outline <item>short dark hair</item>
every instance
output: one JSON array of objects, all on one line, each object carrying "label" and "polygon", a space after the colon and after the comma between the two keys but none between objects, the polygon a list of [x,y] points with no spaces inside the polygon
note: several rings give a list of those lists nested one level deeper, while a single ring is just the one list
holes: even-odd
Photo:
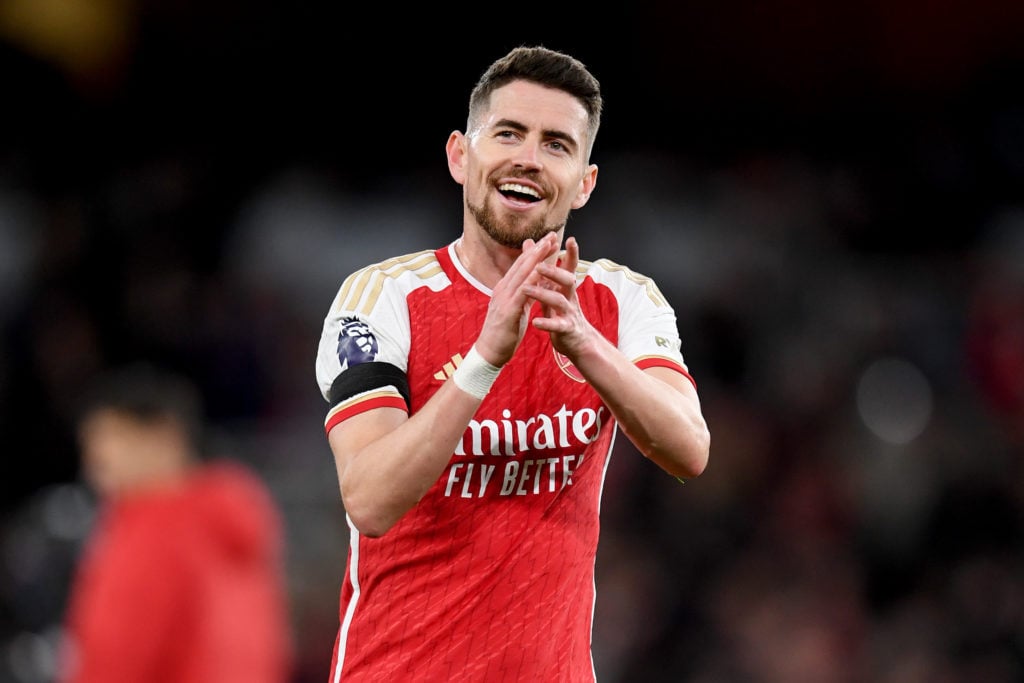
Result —
[{"label": "short dark hair", "polygon": [[170,420],[178,423],[193,446],[198,448],[202,437],[204,421],[204,403],[198,386],[186,376],[144,361],[140,361],[108,370],[95,381],[84,394],[78,413],[79,421],[100,410],[113,410],[142,423],[156,423]]},{"label": "short dark hair", "polygon": [[588,150],[592,148],[600,124],[603,105],[600,83],[580,60],[562,52],[539,46],[518,46],[491,64],[480,77],[470,95],[467,129],[471,128],[476,118],[487,106],[493,91],[513,81],[524,80],[563,91],[576,98],[585,108],[588,118]]}]

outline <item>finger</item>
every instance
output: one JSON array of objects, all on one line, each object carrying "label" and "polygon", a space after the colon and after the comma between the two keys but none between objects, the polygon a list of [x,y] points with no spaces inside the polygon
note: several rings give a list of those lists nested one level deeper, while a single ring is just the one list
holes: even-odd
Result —
[{"label": "finger", "polygon": [[542,238],[542,242],[550,248],[544,260],[549,263],[556,264],[560,251],[560,239],[557,232],[549,232]]},{"label": "finger", "polygon": [[537,264],[542,262],[558,251],[558,243],[557,236],[553,233],[547,233],[541,240],[535,241],[531,239],[524,240],[522,251],[513,264],[513,268],[517,270],[522,269],[527,269],[531,271],[535,268]]},{"label": "finger", "polygon": [[578,246],[574,237],[568,237],[565,241],[563,248],[559,255],[558,264],[562,269],[574,264],[569,261],[578,261]]},{"label": "finger", "polygon": [[532,276],[532,272],[536,265],[542,258],[543,249],[539,247],[531,238],[523,241],[522,252],[513,262],[501,280],[495,288],[496,292],[504,287],[515,291]]},{"label": "finger", "polygon": [[540,261],[544,262],[553,263],[557,260],[560,243],[557,233],[549,232],[544,235],[537,243],[537,247],[543,251],[543,255]]},{"label": "finger", "polygon": [[576,238],[571,236],[566,240],[565,249],[565,256],[561,264],[562,268],[573,275],[575,279],[575,272],[579,263],[579,246]]},{"label": "finger", "polygon": [[554,266],[546,263],[538,264],[537,272],[546,280],[564,289],[570,289],[575,283],[575,273],[560,266]]},{"label": "finger", "polygon": [[545,279],[541,284],[548,287],[553,285],[562,288],[568,297],[576,283],[576,276],[575,272],[579,262],[579,249],[575,238],[569,237],[566,242],[566,249],[561,251],[554,264],[550,265],[546,262],[539,265],[537,270]]},{"label": "finger", "polygon": [[513,264],[513,268],[506,275],[510,287],[518,287],[525,283],[536,284],[541,283],[541,277],[535,272],[538,266],[557,256],[559,243],[556,233],[549,233],[536,242],[529,240],[524,241],[523,251]]},{"label": "finger", "polygon": [[554,312],[560,315],[564,315],[568,314],[570,305],[568,300],[558,289],[536,285],[524,285],[522,291],[527,297],[538,302],[545,308],[546,312]]},{"label": "finger", "polygon": [[545,332],[557,334],[563,334],[571,331],[571,324],[562,319],[548,318],[539,316],[532,319],[531,324],[538,330]]}]

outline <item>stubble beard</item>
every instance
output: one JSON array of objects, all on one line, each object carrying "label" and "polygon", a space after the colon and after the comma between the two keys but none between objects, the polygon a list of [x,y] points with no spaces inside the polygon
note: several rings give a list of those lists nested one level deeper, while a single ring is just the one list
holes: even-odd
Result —
[{"label": "stubble beard", "polygon": [[488,204],[476,205],[467,200],[467,206],[472,216],[490,238],[502,246],[513,249],[520,249],[524,240],[529,239],[537,241],[550,232],[556,232],[564,227],[565,222],[555,225],[545,224],[544,217],[534,220],[530,220],[513,214],[503,218]]}]

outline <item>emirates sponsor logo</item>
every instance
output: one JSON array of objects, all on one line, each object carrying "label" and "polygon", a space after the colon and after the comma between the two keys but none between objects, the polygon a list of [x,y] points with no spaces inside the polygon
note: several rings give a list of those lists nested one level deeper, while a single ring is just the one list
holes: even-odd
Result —
[{"label": "emirates sponsor logo", "polygon": [[[500,419],[472,419],[455,452],[456,458],[449,466],[444,491],[445,497],[478,498],[555,494],[574,483],[574,477],[584,460],[586,446],[597,439],[607,418],[606,408],[582,408],[574,411],[564,404],[553,415],[541,414],[523,419],[514,418],[508,408],[502,410]],[[471,456],[493,456],[479,459]]]},{"label": "emirates sponsor logo", "polygon": [[553,415],[541,414],[524,419],[514,418],[508,408],[501,410],[501,419],[472,419],[454,453],[458,456],[473,455],[481,456],[485,455],[513,457],[520,453],[573,448],[591,443],[598,438],[606,416],[606,408],[582,408],[574,411],[563,404]]},{"label": "emirates sponsor logo", "polygon": [[478,498],[555,494],[574,483],[574,477],[583,462],[587,445],[599,439],[603,426],[610,418],[605,407],[585,407],[574,410],[564,404],[552,414],[541,413],[524,418],[516,418],[508,408],[502,409],[496,419],[472,418],[454,453],[456,457],[449,465],[444,490],[445,497]]}]

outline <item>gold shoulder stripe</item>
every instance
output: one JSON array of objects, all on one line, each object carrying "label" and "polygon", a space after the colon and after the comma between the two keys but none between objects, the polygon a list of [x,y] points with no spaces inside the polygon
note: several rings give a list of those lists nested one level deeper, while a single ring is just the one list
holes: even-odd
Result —
[{"label": "gold shoulder stripe", "polygon": [[[337,298],[336,309],[353,310],[360,305],[369,286],[372,295],[362,305],[360,312],[366,314],[372,310],[379,295],[384,277],[397,277],[403,273],[412,272],[422,279],[427,279],[441,271],[433,250],[426,250],[389,259],[363,268],[350,275],[344,282]],[[371,287],[372,282],[377,284]]]},{"label": "gold shoulder stripe", "polygon": [[641,275],[627,267],[613,262],[607,259],[599,259],[593,264],[608,272],[622,272],[628,280],[644,287],[648,296],[656,306],[667,306],[668,303],[653,280],[649,277]]},{"label": "gold shoulder stripe", "polygon": [[404,272],[412,272],[422,280],[426,280],[443,271],[432,252],[429,257],[429,262],[425,262],[419,265],[411,264],[407,267],[386,271],[376,271],[374,279],[374,284],[360,310],[360,314],[367,315],[372,311],[381,292],[386,278],[397,278]]}]

